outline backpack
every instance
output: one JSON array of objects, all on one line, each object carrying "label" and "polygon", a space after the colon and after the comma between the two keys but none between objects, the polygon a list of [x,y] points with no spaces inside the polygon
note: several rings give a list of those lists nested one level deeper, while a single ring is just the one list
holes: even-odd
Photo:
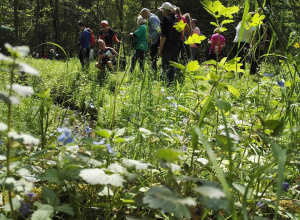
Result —
[{"label": "backpack", "polygon": [[174,26],[177,25],[178,21],[178,17],[177,19],[176,16],[174,21],[170,16],[167,16],[168,21],[172,24],[171,28],[166,38],[171,42],[174,43],[179,43],[181,39],[182,33],[183,32],[178,32]]},{"label": "backpack", "polygon": [[90,40],[90,45],[95,45],[96,41],[96,40],[93,30],[89,28],[85,28],[89,31],[90,37],[89,42]]}]

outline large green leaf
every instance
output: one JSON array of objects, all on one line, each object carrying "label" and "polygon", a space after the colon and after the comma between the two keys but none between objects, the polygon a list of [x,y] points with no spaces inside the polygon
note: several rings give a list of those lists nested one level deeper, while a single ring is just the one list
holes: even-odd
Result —
[{"label": "large green leaf", "polygon": [[228,112],[231,108],[231,104],[229,102],[221,100],[217,100],[216,102],[216,106],[221,109],[225,111],[223,112]]},{"label": "large green leaf", "polygon": [[239,90],[235,88],[235,87],[231,85],[227,85],[227,87],[228,91],[232,93],[236,98],[239,98],[240,94]]},{"label": "large green leaf", "polygon": [[167,161],[168,162],[172,162],[178,160],[179,160],[179,156],[184,154],[183,153],[183,152],[171,149],[159,149],[156,153],[158,159]]},{"label": "large green leaf", "polygon": [[55,207],[59,205],[60,201],[58,197],[54,191],[47,187],[43,186],[42,187],[42,195],[45,202],[50,205]]},{"label": "large green leaf", "polygon": [[55,211],[62,212],[66,213],[72,216],[74,215],[74,213],[73,208],[68,205],[69,204],[65,204],[61,206],[55,207]]},{"label": "large green leaf", "polygon": [[150,208],[155,209],[161,209],[165,211],[166,212],[174,213],[174,216],[178,218],[182,218],[183,217],[187,218],[191,218],[191,214],[188,207],[191,206],[196,206],[196,204],[195,200],[189,197],[184,198],[180,198],[177,194],[171,191],[171,190],[164,187],[153,187],[149,190],[148,190],[143,199],[143,203],[148,205]]},{"label": "large green leaf", "polygon": [[50,218],[53,212],[54,212],[54,208],[51,205],[43,204],[37,201],[36,202],[35,200],[34,205],[38,207],[38,208],[33,214],[31,219],[34,220],[50,220],[53,218]]}]

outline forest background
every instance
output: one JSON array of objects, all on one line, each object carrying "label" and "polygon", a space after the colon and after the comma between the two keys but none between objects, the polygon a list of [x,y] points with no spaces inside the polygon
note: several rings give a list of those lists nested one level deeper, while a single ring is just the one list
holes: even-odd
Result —
[{"label": "forest background", "polygon": [[[41,55],[48,54],[53,45],[43,44],[47,42],[52,42],[61,46],[66,52],[69,57],[75,56],[78,49],[75,45],[78,41],[78,30],[76,26],[78,20],[83,20],[88,28],[89,26],[95,33],[96,39],[99,36],[101,20],[108,20],[109,24],[115,31],[119,39],[123,41],[123,46],[127,52],[131,49],[130,44],[129,33],[133,31],[137,28],[136,19],[141,9],[146,7],[161,18],[162,16],[158,9],[165,0],[143,0],[141,1],[131,0],[28,0],[0,0],[0,22],[1,26],[0,47],[3,53],[5,42],[15,45],[29,45],[32,54],[33,50]],[[291,31],[300,31],[300,3],[296,0],[261,0],[261,5],[265,4],[268,8],[269,17],[274,23],[280,32],[280,35],[287,38]],[[182,13],[190,13],[192,18],[198,19],[198,25],[204,35],[208,36],[213,33],[214,26],[209,23],[215,19],[203,8],[199,0],[174,0],[171,3],[181,8]],[[241,10],[236,15],[234,19],[235,23],[227,26],[227,30],[224,34],[226,39],[227,53],[230,51],[235,33],[235,29],[236,25],[241,19],[244,0],[224,0],[222,3],[228,7],[235,5],[239,6]],[[60,58],[64,58],[63,52],[55,48]],[[254,11],[255,7],[254,2],[249,9]],[[202,48],[206,48],[206,44],[202,44]]]}]

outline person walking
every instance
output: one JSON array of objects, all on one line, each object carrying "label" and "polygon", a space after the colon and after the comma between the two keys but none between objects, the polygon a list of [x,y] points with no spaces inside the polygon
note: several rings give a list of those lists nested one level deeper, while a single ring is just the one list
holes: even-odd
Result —
[{"label": "person walking", "polygon": [[160,42],[160,19],[154,14],[149,11],[149,9],[145,8],[143,8],[140,13],[140,14],[144,19],[148,19],[148,42],[149,40],[151,44],[150,49],[150,55],[152,66],[152,70],[156,72],[157,70],[157,59],[158,49]]},{"label": "person walking", "polygon": [[79,45],[80,45],[81,48],[79,54],[79,58],[82,68],[88,68],[89,64],[90,43],[90,34],[88,30],[86,29],[83,21],[78,21],[77,26],[80,31],[79,40],[80,41],[76,44]]},{"label": "person walking", "polygon": [[159,49],[159,56],[163,57],[162,58],[163,79],[164,78],[168,79],[167,80],[167,86],[171,86],[172,85],[174,80],[175,70],[174,66],[171,65],[170,61],[178,62],[177,61],[180,52],[181,32],[178,32],[176,37],[171,39],[171,37],[170,33],[173,33],[174,25],[175,21],[178,21],[173,12],[175,10],[174,6],[170,3],[165,1],[159,9],[162,13],[164,17],[163,18],[161,24],[161,32],[162,30]]},{"label": "person walking", "polygon": [[147,33],[146,21],[140,14],[137,19],[138,28],[134,33],[130,33],[130,36],[134,38],[133,39],[135,51],[132,58],[131,66],[130,71],[132,72],[134,69],[137,61],[139,61],[140,67],[140,68],[144,73],[144,61],[145,51],[147,51],[148,47],[147,40],[146,31]]}]

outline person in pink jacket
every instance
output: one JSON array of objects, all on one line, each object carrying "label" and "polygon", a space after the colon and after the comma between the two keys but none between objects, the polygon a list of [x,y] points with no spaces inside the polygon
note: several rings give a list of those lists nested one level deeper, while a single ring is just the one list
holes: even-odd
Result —
[{"label": "person in pink jacket", "polygon": [[211,46],[210,47],[209,55],[208,56],[208,60],[217,60],[221,54],[222,49],[225,47],[225,37],[220,34],[220,30],[217,28],[216,28],[213,33],[214,33],[208,42]]}]

